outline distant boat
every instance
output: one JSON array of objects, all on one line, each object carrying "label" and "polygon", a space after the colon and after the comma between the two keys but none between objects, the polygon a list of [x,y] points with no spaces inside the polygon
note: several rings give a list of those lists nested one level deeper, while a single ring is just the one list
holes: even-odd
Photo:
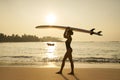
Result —
[{"label": "distant boat", "polygon": [[56,44],[52,43],[47,43],[48,46],[54,46]]}]

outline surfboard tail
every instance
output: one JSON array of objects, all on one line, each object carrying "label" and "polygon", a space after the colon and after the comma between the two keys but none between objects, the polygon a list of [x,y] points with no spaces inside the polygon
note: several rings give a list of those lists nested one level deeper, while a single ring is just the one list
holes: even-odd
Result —
[{"label": "surfboard tail", "polygon": [[98,33],[97,31],[98,35],[102,36],[101,32],[102,34],[102,31],[98,31]]},{"label": "surfboard tail", "polygon": [[94,33],[95,28],[94,28],[89,31],[91,31],[90,35],[93,35]]}]

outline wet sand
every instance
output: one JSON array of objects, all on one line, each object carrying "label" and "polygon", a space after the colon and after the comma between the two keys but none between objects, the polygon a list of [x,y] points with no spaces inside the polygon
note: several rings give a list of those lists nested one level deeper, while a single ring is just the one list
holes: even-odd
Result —
[{"label": "wet sand", "polygon": [[56,72],[60,69],[58,68],[39,68],[23,67],[0,67],[0,80],[120,80],[120,69],[102,68],[77,68],[75,69],[75,73],[74,77],[73,75],[69,75],[67,74],[71,71],[70,70],[69,68],[65,68],[63,71],[63,73],[61,76],[60,74],[56,74]]}]

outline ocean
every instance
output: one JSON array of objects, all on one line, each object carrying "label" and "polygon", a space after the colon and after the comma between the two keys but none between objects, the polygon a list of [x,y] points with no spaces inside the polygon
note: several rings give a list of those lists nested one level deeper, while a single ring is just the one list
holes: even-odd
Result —
[{"label": "ocean", "polygon": [[[63,42],[9,42],[5,43],[0,43],[0,66],[34,66],[32,65],[36,66],[51,65],[60,66],[61,63],[63,58],[66,51],[65,43]],[[120,62],[120,42],[118,41],[103,41],[99,42],[89,41],[91,42],[86,41],[84,42],[72,42],[71,47],[72,45],[73,50],[72,54],[73,58],[75,64],[87,63],[89,64],[93,63],[97,64],[106,63],[110,63],[119,64]],[[66,64],[67,63],[70,61],[66,60]]]}]

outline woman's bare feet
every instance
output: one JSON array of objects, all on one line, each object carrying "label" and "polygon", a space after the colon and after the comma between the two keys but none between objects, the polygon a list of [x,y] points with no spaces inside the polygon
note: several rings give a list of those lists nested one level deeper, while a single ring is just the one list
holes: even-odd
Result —
[{"label": "woman's bare feet", "polygon": [[60,71],[58,72],[55,73],[57,74],[62,74],[62,72]]},{"label": "woman's bare feet", "polygon": [[69,75],[74,75],[74,72],[70,72],[70,73],[67,74]]}]

